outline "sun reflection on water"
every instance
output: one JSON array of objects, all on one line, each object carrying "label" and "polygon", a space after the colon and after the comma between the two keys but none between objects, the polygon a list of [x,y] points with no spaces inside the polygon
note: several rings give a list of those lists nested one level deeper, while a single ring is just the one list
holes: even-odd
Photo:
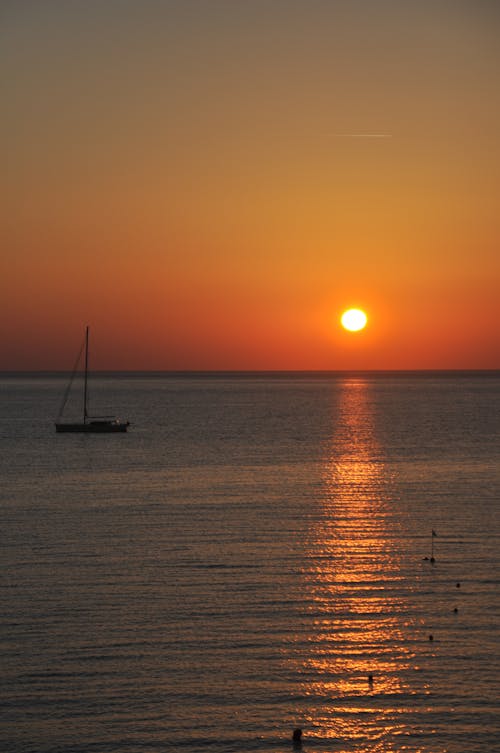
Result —
[{"label": "sun reflection on water", "polygon": [[337,740],[336,751],[344,743],[347,749],[362,751],[394,750],[393,741],[409,733],[401,714],[413,692],[405,676],[413,669],[414,652],[408,639],[409,615],[401,583],[399,550],[395,545],[396,532],[390,512],[392,501],[392,479],[384,463],[383,451],[377,439],[376,420],[367,381],[345,379],[332,420],[334,425],[325,456],[323,470],[324,488],[321,519],[310,532],[308,542],[310,567],[307,574],[314,628],[308,640],[307,657],[301,668],[305,693],[311,700],[308,720],[313,737]]}]

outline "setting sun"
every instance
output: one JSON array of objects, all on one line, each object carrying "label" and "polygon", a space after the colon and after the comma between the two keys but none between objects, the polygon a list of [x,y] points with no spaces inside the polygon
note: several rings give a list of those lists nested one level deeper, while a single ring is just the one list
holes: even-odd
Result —
[{"label": "setting sun", "polygon": [[341,323],[344,328],[349,331],[354,332],[361,330],[367,325],[367,317],[364,311],[357,309],[349,309],[342,314],[341,319]]}]

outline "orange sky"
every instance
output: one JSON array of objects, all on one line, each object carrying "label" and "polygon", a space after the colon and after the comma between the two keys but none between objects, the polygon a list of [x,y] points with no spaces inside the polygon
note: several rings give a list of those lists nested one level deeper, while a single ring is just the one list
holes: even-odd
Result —
[{"label": "orange sky", "polygon": [[[0,294],[0,369],[70,369],[87,323],[92,327],[93,367],[107,369],[310,369],[500,368],[500,213],[500,96],[500,6],[481,0],[401,2],[397,0],[255,0],[244,4],[225,0],[40,2],[4,2],[0,11],[1,84],[3,93]],[[365,308],[370,322],[362,333],[348,334],[337,323],[342,310],[353,305]]]}]

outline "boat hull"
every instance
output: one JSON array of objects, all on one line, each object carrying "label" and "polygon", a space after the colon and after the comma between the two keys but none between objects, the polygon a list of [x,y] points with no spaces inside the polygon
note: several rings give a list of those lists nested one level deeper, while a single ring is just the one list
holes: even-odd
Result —
[{"label": "boat hull", "polygon": [[122,433],[127,431],[130,422],[110,421],[93,421],[95,422],[79,423],[55,423],[56,432],[61,433]]}]

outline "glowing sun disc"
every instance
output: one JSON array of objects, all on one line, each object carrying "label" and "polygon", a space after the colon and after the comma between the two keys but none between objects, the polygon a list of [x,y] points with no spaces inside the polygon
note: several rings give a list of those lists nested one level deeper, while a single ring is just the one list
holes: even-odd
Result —
[{"label": "glowing sun disc", "polygon": [[341,319],[341,323],[344,328],[349,331],[354,332],[362,330],[367,325],[367,317],[364,311],[357,309],[349,309],[342,314]]}]

